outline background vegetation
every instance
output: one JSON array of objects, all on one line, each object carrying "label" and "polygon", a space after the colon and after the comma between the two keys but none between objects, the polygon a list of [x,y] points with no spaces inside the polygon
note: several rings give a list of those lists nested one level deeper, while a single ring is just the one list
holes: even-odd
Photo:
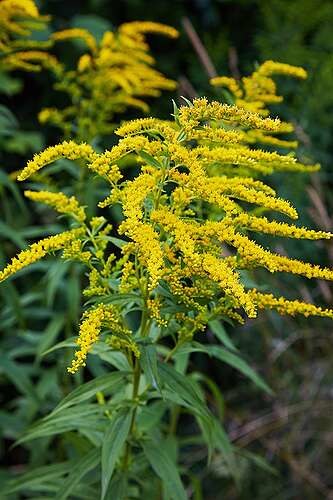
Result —
[{"label": "background vegetation", "polygon": [[[40,3],[41,12],[52,15],[51,30],[75,26],[87,27],[97,36],[105,30],[131,20],[153,20],[175,26],[181,33],[179,40],[151,39],[151,46],[160,71],[179,82],[178,96],[217,95],[210,85],[207,65],[202,65],[188,35],[184,18],[190,19],[208,53],[212,66],[218,74],[233,75],[250,73],[257,62],[272,59],[305,67],[310,75],[306,82],[280,81],[281,93],[286,96],[284,104],[276,107],[276,113],[296,121],[296,130],[303,154],[322,163],[322,171],[310,177],[303,175],[273,179],[281,194],[293,200],[302,215],[302,223],[332,231],[332,187],[333,77],[332,39],[333,5],[329,0],[273,0],[266,2],[247,0],[199,0],[149,3],[139,0],[111,2],[107,0],[74,1],[46,0]],[[240,462],[242,489],[237,490],[218,456],[207,469],[204,457],[189,455],[188,462],[195,461],[203,486],[203,498],[277,499],[300,498],[333,498],[332,356],[333,352],[332,327],[329,320],[282,318],[272,313],[230,332],[235,344],[276,392],[272,398],[258,391],[233,370],[210,363],[198,354],[194,361],[222,389],[221,411],[233,442],[246,451]],[[1,338],[0,379],[2,396],[0,418],[2,438],[0,479],[6,480],[13,472],[24,471],[27,461],[36,467],[61,459],[63,451],[48,447],[48,442],[12,447],[13,442],[32,421],[48,413],[79,380],[70,379],[64,370],[69,360],[54,354],[43,358],[41,354],[62,338],[59,333],[71,336],[80,315],[80,274],[78,268],[54,262],[36,264],[33,272],[0,287],[0,324]],[[44,107],[54,103],[51,73],[45,72],[33,74],[17,71],[8,76],[0,75],[1,106],[0,111],[0,258],[2,264],[31,238],[39,236],[37,226],[42,218],[49,234],[57,231],[58,221],[24,201],[18,187],[5,174],[21,169],[34,152],[61,139],[56,128],[39,125],[36,114]],[[327,284],[317,281],[311,284],[304,277],[299,293],[304,299],[328,305],[332,305],[332,293]],[[315,257],[305,243],[298,254],[293,245],[288,248],[295,256],[310,260],[314,257],[324,265],[332,266],[332,245],[317,243]],[[168,117],[172,93],[164,93],[164,99],[151,101],[151,114]],[[80,51],[80,44],[64,44],[56,48],[60,60],[74,61]],[[284,292],[295,283],[273,277],[272,282],[275,289]],[[246,459],[246,452],[256,453],[259,467]],[[264,457],[273,470],[268,474],[259,457]],[[188,431],[187,420],[181,421],[184,437]],[[91,365],[93,373],[99,374],[100,367]],[[134,117],[133,110],[121,118]],[[47,38],[47,32],[35,36]],[[194,498],[200,499],[199,493],[194,491]],[[69,433],[69,441],[77,438]]]}]

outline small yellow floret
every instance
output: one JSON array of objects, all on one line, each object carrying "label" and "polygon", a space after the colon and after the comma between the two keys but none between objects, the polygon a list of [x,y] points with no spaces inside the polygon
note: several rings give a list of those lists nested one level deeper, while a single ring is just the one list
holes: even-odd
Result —
[{"label": "small yellow floret", "polygon": [[89,145],[84,143],[78,144],[73,141],[64,141],[63,143],[49,147],[40,153],[34,155],[33,159],[28,162],[26,167],[21,171],[17,178],[17,179],[22,182],[45,166],[61,158],[67,158],[70,160],[74,160],[82,158],[91,161],[95,158],[96,154],[92,147]]},{"label": "small yellow floret", "polygon": [[74,196],[68,197],[62,192],[36,191],[25,191],[24,193],[26,197],[34,201],[44,203],[56,209],[59,213],[63,213],[71,215],[80,222],[84,221],[86,217],[84,208],[80,206],[78,200]]},{"label": "small yellow floret", "polygon": [[0,282],[5,280],[5,279],[31,264],[41,259],[50,252],[59,250],[63,248],[71,241],[79,237],[82,233],[82,229],[77,229],[65,232],[43,239],[38,242],[33,244],[25,250],[21,252],[15,257],[11,261],[0,273]]}]

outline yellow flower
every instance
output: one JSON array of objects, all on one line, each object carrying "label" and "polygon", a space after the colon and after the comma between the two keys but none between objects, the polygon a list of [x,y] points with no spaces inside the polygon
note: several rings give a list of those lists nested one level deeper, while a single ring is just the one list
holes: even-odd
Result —
[{"label": "yellow flower", "polygon": [[61,158],[67,158],[71,160],[84,159],[90,161],[95,158],[96,154],[91,146],[84,143],[78,144],[73,141],[63,142],[63,143],[47,148],[40,153],[34,155],[33,159],[28,162],[26,167],[21,171],[17,178],[20,182],[25,180],[45,166]]},{"label": "yellow flower", "polygon": [[80,206],[78,200],[74,196],[68,197],[61,192],[35,191],[25,191],[24,193],[26,197],[34,201],[44,203],[56,209],[59,213],[63,213],[71,215],[79,222],[84,222],[86,216],[84,208]]},{"label": "yellow flower", "polygon": [[94,344],[98,341],[102,328],[104,327],[111,331],[112,337],[108,341],[110,344],[114,343],[114,348],[121,349],[130,349],[137,357],[141,356],[139,350],[135,343],[131,338],[131,331],[122,326],[121,319],[115,306],[108,304],[100,304],[84,312],[79,332],[79,336],[76,342],[80,349],[75,352],[75,356],[72,361],[71,366],[67,368],[68,372],[74,374],[80,368],[86,366],[86,359]]},{"label": "yellow flower", "polygon": [[95,39],[91,33],[87,30],[82,28],[72,28],[53,33],[51,36],[52,39],[56,41],[63,41],[78,38],[83,40],[91,51],[92,53],[96,52],[97,48],[97,43]]},{"label": "yellow flower", "polygon": [[0,282],[3,281],[20,270],[41,259],[49,253],[63,248],[70,242],[79,237],[82,233],[82,229],[76,229],[65,232],[43,239],[38,242],[33,244],[25,250],[22,251],[15,257],[11,261],[0,273]]},{"label": "yellow flower", "polygon": [[249,295],[256,304],[258,308],[265,309],[274,309],[281,315],[287,314],[293,316],[297,314],[300,314],[306,317],[313,316],[319,316],[333,319],[333,309],[324,309],[318,306],[297,300],[288,300],[283,297],[275,297],[271,294],[266,294],[258,292],[255,288],[249,291]]}]

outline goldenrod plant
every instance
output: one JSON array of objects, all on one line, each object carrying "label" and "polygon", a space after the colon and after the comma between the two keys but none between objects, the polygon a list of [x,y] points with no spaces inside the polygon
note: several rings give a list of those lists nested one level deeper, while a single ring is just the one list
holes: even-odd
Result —
[{"label": "goldenrod plant", "polygon": [[149,110],[146,99],[159,96],[162,90],[174,90],[176,86],[175,82],[167,78],[154,67],[155,61],[150,52],[150,48],[145,36],[150,33],[160,34],[175,39],[179,34],[174,28],[155,22],[136,21],[123,24],[114,32],[106,31],[100,42],[87,30],[80,28],[73,28],[53,33],[52,40],[58,43],[78,38],[86,44],[86,51],[77,61],[75,69],[62,68],[57,74],[55,89],[67,93],[71,104],[63,109],[51,108],[45,108],[40,112],[39,117],[41,123],[52,123],[62,130],[65,138],[74,138],[90,142],[100,136],[111,133],[115,127],[114,118],[116,114],[122,113],[130,107],[138,108],[141,113]]},{"label": "goldenrod plant", "polygon": [[11,71],[19,69],[26,71],[40,71],[42,67],[57,68],[57,63],[55,58],[46,51],[52,45],[52,41],[44,41],[34,40],[31,35],[33,31],[40,30],[45,28],[49,20],[48,16],[41,15],[36,4],[33,0],[2,0],[0,3],[0,71]]},{"label": "goldenrod plant", "polygon": [[[209,460],[219,451],[229,472],[238,480],[237,451],[228,440],[215,405],[206,401],[205,380],[191,361],[195,352],[205,353],[237,369],[261,389],[270,394],[269,387],[241,356],[220,325],[223,321],[243,323],[248,318],[256,318],[259,309],[274,309],[280,314],[333,317],[333,310],[301,301],[298,296],[278,297],[266,290],[265,274],[259,272],[255,286],[247,279],[247,273],[262,269],[269,273],[286,273],[308,278],[333,279],[333,270],[282,255],[258,244],[255,233],[288,238],[317,240],[332,238],[332,233],[303,228],[280,218],[298,219],[297,209],[288,201],[280,198],[269,185],[251,175],[256,173],[312,171],[314,166],[300,164],[293,156],[253,149],[248,144],[247,135],[252,129],[275,134],[285,125],[278,120],[235,106],[199,98],[179,108],[174,104],[173,121],[145,118],[129,121],[117,128],[118,144],[101,154],[89,144],[66,141],[36,155],[19,174],[18,181],[26,181],[61,158],[65,158],[101,177],[109,188],[109,195],[99,203],[100,214],[89,219],[83,205],[70,193],[28,190],[24,193],[30,200],[50,206],[69,220],[69,230],[34,243],[17,255],[0,273],[1,282],[51,253],[61,251],[63,260],[76,260],[87,269],[86,282],[82,292],[85,302],[77,340],[72,338],[53,347],[52,352],[77,345],[66,376],[77,375],[86,366],[93,371],[93,357],[112,369],[83,384],[66,396],[50,414],[32,426],[20,439],[19,443],[75,431],[79,437],[69,460],[59,464],[52,477],[52,487],[58,498],[81,498],[83,476],[87,498],[164,498],[186,500],[186,485],[195,484],[195,475],[182,460],[184,448],[205,443]],[[196,422],[196,435],[183,438],[178,433],[178,422],[185,414]],[[7,493],[31,487],[31,476],[26,475],[7,484]],[[132,178],[125,178],[122,166],[128,156],[137,161],[139,172]],[[122,218],[119,224],[111,224],[109,207],[121,207]],[[204,341],[207,327],[215,334],[216,343]],[[39,491],[49,491],[47,480],[39,479]],[[213,398],[219,398],[211,383]]]},{"label": "goldenrod plant", "polygon": [[[247,110],[256,112],[263,116],[268,116],[270,113],[269,105],[274,104],[280,104],[283,100],[283,96],[277,94],[277,86],[273,78],[274,76],[279,75],[301,79],[307,78],[307,72],[301,67],[294,66],[284,63],[267,60],[256,68],[251,75],[242,77],[239,81],[233,77],[221,76],[215,77],[211,79],[211,84],[216,87],[224,89],[224,98],[240,107]],[[298,142],[294,140],[282,139],[276,135],[294,132],[294,125],[288,121],[280,124],[279,130],[267,132],[260,130],[250,130],[248,133],[248,139],[250,143],[258,143],[261,145],[267,145],[275,147],[296,149],[298,146]]]}]

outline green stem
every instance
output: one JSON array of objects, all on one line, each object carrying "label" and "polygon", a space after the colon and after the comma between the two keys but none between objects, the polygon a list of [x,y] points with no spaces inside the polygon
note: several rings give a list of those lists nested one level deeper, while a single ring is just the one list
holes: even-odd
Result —
[{"label": "green stem", "polygon": [[[139,390],[141,374],[141,369],[140,360],[136,357],[135,361],[133,373],[133,379],[132,402],[134,406],[131,421],[130,428],[127,441],[126,446],[123,464],[123,468],[126,470],[129,467],[131,451],[131,447],[130,442],[134,431],[136,415],[137,415],[137,399],[139,394]],[[145,309],[142,313],[140,328],[140,336],[144,335],[148,327],[149,332],[149,323],[147,315]]]}]

